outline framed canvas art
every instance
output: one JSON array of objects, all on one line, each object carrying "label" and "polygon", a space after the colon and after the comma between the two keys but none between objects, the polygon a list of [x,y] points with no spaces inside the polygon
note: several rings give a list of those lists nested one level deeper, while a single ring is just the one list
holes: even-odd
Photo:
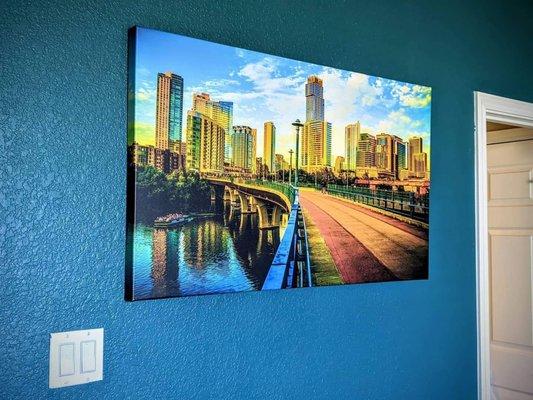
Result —
[{"label": "framed canvas art", "polygon": [[136,27],[129,31],[128,130],[128,223],[126,279],[126,299],[135,300],[236,292],[421,279],[428,278],[428,251],[430,168],[431,88],[423,86],[322,66],[164,32]]}]

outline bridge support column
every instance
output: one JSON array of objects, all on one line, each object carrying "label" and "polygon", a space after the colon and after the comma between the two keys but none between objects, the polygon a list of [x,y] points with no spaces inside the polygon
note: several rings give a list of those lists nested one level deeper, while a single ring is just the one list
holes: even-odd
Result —
[{"label": "bridge support column", "polygon": [[240,203],[239,199],[239,195],[238,191],[234,189],[230,189],[230,202],[232,207],[239,207]]},{"label": "bridge support column", "polygon": [[244,193],[240,192],[238,192],[238,196],[240,200],[241,208],[241,214],[245,214],[252,213],[254,212],[251,210],[251,205],[248,197],[249,196]]},{"label": "bridge support column", "polygon": [[224,193],[223,198],[224,202],[230,202],[231,200],[231,189],[226,186],[224,188]]},{"label": "bridge support column", "polygon": [[271,225],[274,226],[279,227],[281,223],[282,211],[281,207],[280,207],[276,205],[273,208],[271,218]]},{"label": "bridge support column", "polygon": [[280,214],[281,216],[280,210],[276,211],[279,207],[275,205],[272,214],[273,218],[269,217],[268,208],[266,203],[261,200],[255,199],[256,203],[256,207],[258,214],[259,225],[259,229],[268,229],[279,228],[280,224]]}]

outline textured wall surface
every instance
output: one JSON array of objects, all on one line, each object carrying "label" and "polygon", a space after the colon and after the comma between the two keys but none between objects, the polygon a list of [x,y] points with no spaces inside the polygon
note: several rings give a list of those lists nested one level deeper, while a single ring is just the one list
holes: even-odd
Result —
[{"label": "textured wall surface", "polygon": [[[533,6],[529,1],[335,1],[147,1],[2,1],[0,56],[0,339],[0,399],[25,399],[474,399],[476,394],[476,328],[475,315],[473,90],[478,90],[533,102]],[[432,171],[432,202],[429,280],[257,293],[246,293],[130,303],[123,301],[124,259],[127,29],[136,24],[301,60],[433,86]],[[51,332],[95,327],[105,327],[105,378],[102,382],[56,390],[48,390],[48,345]]]}]

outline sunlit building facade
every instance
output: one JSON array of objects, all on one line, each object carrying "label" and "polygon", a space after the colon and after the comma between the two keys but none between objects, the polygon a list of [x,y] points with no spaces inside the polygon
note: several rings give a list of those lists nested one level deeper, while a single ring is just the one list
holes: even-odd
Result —
[{"label": "sunlit building facade", "polygon": [[306,106],[306,121],[324,121],[324,109],[323,86],[323,81],[316,76],[308,76],[307,82],[305,86]]},{"label": "sunlit building facade", "polygon": [[264,163],[269,172],[273,173],[275,169],[275,152],[276,132],[276,128],[273,122],[264,122],[264,140],[263,157]]},{"label": "sunlit building facade", "polygon": [[254,169],[255,159],[253,152],[256,146],[254,133],[252,128],[248,126],[233,126],[232,145],[232,164],[246,172],[250,172]]},{"label": "sunlit building facade", "polygon": [[358,120],[356,123],[347,125],[345,128],[345,169],[348,171],[355,171],[357,166],[357,155],[358,143],[360,136],[360,132],[361,128]]},{"label": "sunlit building facade", "polygon": [[253,127],[251,132],[252,134],[252,161],[251,172],[254,174],[258,173],[257,172],[257,166],[255,161],[257,157],[257,129]]},{"label": "sunlit building facade", "polygon": [[225,138],[224,161],[230,163],[232,158],[231,149],[231,140],[233,121],[233,103],[225,101],[213,101],[208,93],[195,93],[193,96],[193,104],[192,109],[210,118],[224,129],[225,133]]},{"label": "sunlit building facade", "polygon": [[173,150],[173,143],[182,141],[182,125],[183,103],[183,78],[171,72],[158,73],[157,80],[156,113],[155,142],[155,148],[163,150]]},{"label": "sunlit building facade", "polygon": [[331,123],[324,121],[323,81],[316,76],[309,76],[305,85],[306,107],[306,120],[304,124],[301,140],[301,168],[308,172],[312,172],[326,168],[331,166],[332,138],[332,127]]},{"label": "sunlit building facade", "polygon": [[317,170],[321,170],[331,165],[331,140],[332,128],[331,123],[323,121],[312,121],[304,123],[301,148],[302,148],[302,169],[308,172],[313,172]]},{"label": "sunlit building facade", "polygon": [[414,176],[414,177],[419,178],[426,178],[427,170],[427,154],[424,152],[420,153],[418,153],[413,156],[414,172],[413,170]]},{"label": "sunlit building facade", "polygon": [[340,175],[346,168],[345,167],[345,158],[341,156],[337,156],[335,160],[334,172],[336,175]]},{"label": "sunlit building facade", "polygon": [[376,166],[376,137],[368,133],[361,133],[358,142],[357,150],[356,163],[357,168],[368,168]]},{"label": "sunlit building facade", "polygon": [[411,173],[414,174],[415,172],[415,155],[423,152],[423,141],[421,137],[414,136],[408,139],[409,146],[408,153],[409,164],[408,168]]},{"label": "sunlit building facade", "polygon": [[187,150],[186,165],[188,169],[192,169],[204,173],[219,173],[224,171],[224,156],[225,130],[218,124],[210,118],[198,112],[193,111],[189,111],[187,117]]}]

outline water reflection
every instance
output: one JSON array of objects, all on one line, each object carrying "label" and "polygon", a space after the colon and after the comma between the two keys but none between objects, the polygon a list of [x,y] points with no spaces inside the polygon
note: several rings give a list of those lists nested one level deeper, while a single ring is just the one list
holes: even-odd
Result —
[{"label": "water reflection", "polygon": [[228,205],[220,213],[208,218],[195,220],[178,229],[157,229],[150,226],[137,224],[134,231],[134,295],[135,299],[181,296],[200,294],[256,290],[260,289],[270,266],[284,229],[258,230],[258,218],[256,214],[243,214]]}]

